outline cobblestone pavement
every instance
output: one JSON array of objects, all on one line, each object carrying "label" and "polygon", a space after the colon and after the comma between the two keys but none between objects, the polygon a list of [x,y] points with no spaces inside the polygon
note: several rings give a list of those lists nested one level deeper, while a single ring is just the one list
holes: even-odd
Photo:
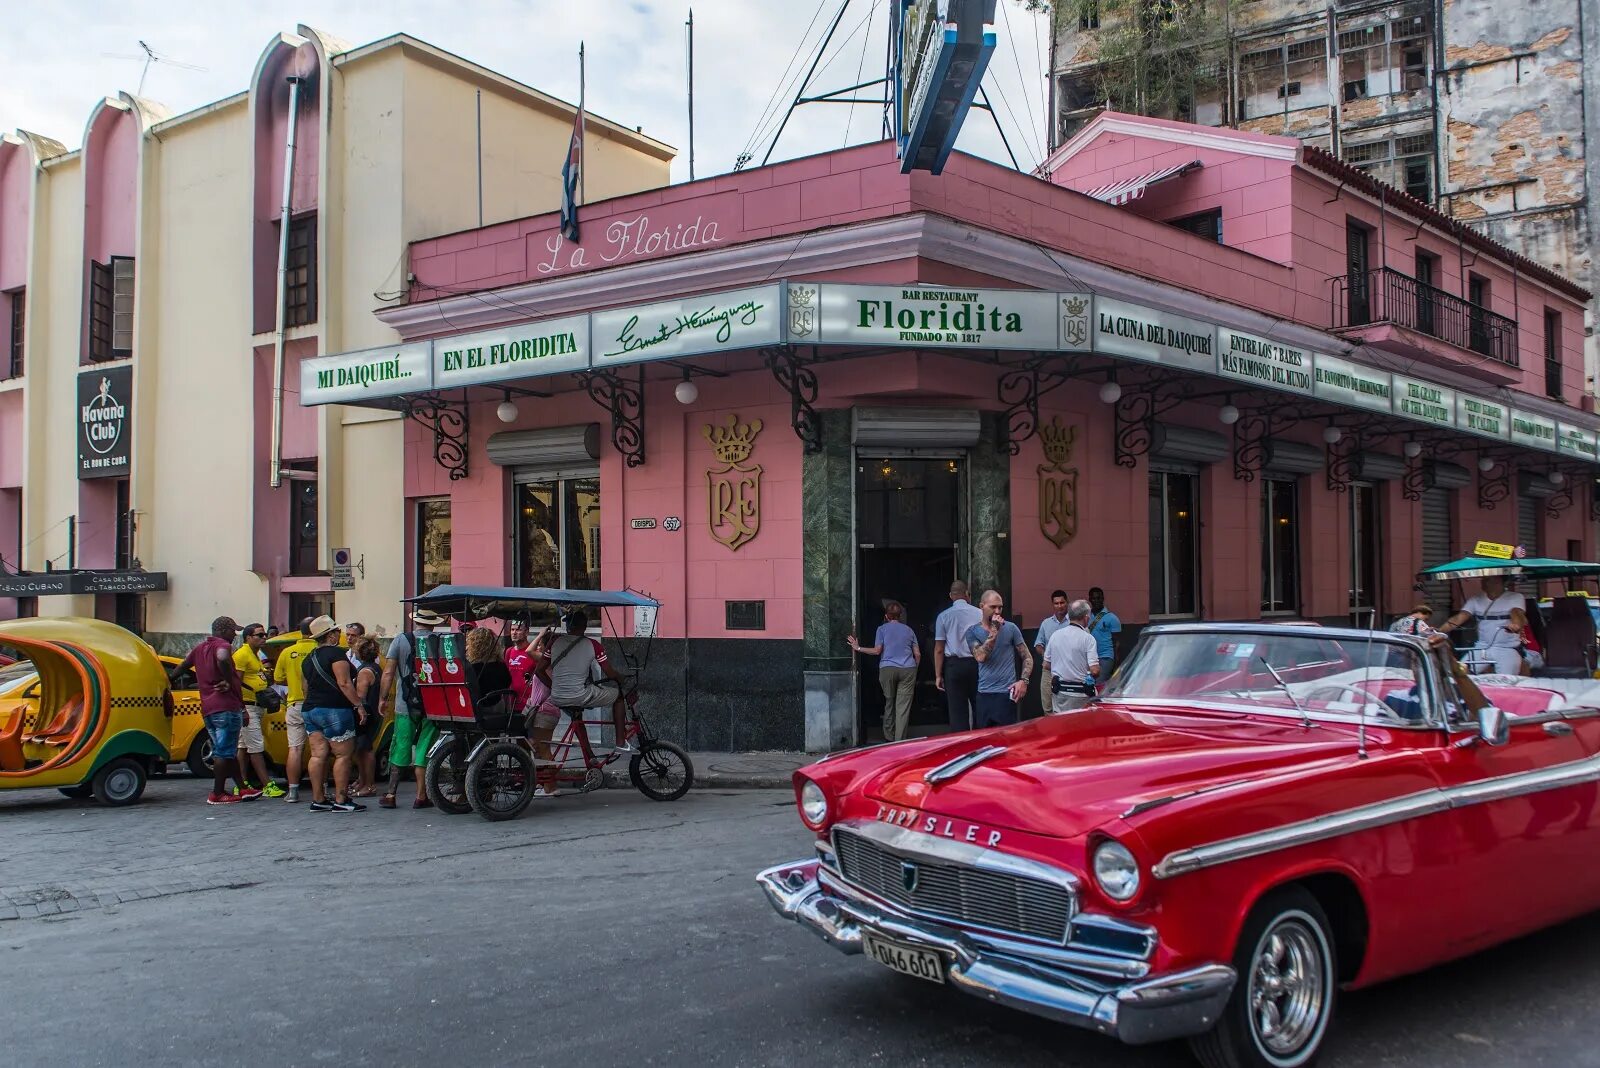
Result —
[{"label": "cobblestone pavement", "polygon": [[[143,805],[114,811],[44,792],[0,795],[0,1066],[163,1065],[465,1064],[742,1066],[891,1065],[1165,1068],[1193,1065],[1182,1044],[1134,1048],[999,1008],[837,954],[769,910],[751,881],[756,869],[809,852],[788,791],[695,790],[679,803],[656,804],[627,789],[556,799],[507,824],[408,810],[325,815],[270,800],[222,810],[202,805],[204,783],[183,776],[153,783]],[[1600,996],[1600,918],[1591,917],[1411,979],[1346,996],[1322,1065],[1467,1068],[1600,1066],[1600,1032],[1592,1008]]]}]

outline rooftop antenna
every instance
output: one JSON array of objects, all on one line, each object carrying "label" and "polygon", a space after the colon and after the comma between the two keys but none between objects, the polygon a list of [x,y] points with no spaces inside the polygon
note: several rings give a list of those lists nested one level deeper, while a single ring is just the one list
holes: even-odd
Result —
[{"label": "rooftop antenna", "polygon": [[178,61],[148,45],[143,39],[136,41],[141,50],[141,54],[102,53],[102,57],[125,60],[142,61],[141,75],[135,95],[141,97],[150,65],[158,63],[175,68],[197,72],[208,72],[208,68]]}]

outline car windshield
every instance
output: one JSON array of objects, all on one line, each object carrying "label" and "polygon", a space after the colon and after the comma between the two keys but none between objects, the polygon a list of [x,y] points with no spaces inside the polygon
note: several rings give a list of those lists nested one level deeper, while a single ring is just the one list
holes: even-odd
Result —
[{"label": "car windshield", "polygon": [[22,660],[0,668],[0,691],[7,689],[12,685],[35,674],[35,669],[30,661]]},{"label": "car windshield", "polygon": [[1417,685],[1424,669],[1420,651],[1403,644],[1379,639],[1370,642],[1323,636],[1309,629],[1301,634],[1228,631],[1155,633],[1145,636],[1133,658],[1120,670],[1105,697],[1112,699],[1240,705],[1314,718],[1353,719],[1360,715],[1393,723],[1423,723],[1427,708]]}]

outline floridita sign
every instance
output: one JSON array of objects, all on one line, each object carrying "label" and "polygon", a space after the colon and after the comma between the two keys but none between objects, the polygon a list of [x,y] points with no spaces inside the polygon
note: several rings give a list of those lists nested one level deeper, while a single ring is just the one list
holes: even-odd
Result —
[{"label": "floridita sign", "polygon": [[[1510,407],[1505,402],[1295,346],[1283,340],[1186,317],[1170,311],[1085,293],[938,286],[862,286],[800,281],[716,292],[425,341],[307,360],[302,363],[302,404],[351,403],[437,389],[485,385],[676,358],[789,344],[1030,351],[1069,365],[1078,353],[1110,355],[1212,376],[1241,388],[1261,388],[1302,396],[1600,462],[1600,444],[1592,431]],[[614,219],[615,235],[598,255],[605,262],[681,249],[683,242],[715,242],[718,227],[688,223],[652,233],[630,219]],[[559,271],[594,265],[575,247]]]}]

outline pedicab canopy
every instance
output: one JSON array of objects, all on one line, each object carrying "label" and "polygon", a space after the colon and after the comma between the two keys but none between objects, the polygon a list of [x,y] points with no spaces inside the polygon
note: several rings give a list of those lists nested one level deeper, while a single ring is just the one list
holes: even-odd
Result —
[{"label": "pedicab canopy", "polygon": [[1472,555],[1418,571],[1419,577],[1446,580],[1480,578],[1493,576],[1526,578],[1535,580],[1554,579],[1600,574],[1600,563],[1529,557],[1508,559],[1491,556]]},{"label": "pedicab canopy", "polygon": [[507,587],[444,585],[407,600],[415,608],[425,608],[446,616],[464,618],[507,617],[525,613],[530,604],[546,604],[560,606],[635,608],[658,608],[660,603],[649,597],[630,591],[583,590],[536,587]]}]

